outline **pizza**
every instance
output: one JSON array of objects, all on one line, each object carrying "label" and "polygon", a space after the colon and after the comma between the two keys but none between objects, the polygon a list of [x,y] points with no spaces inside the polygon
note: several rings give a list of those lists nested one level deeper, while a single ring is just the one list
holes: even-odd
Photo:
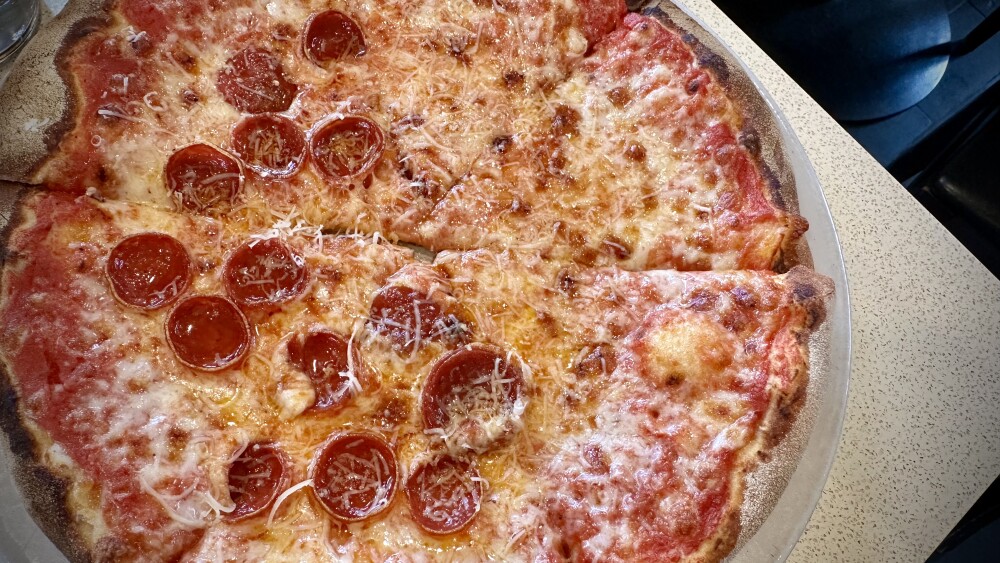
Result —
[{"label": "pizza", "polygon": [[[0,178],[10,205],[0,289],[1,412],[16,479],[35,520],[71,561],[715,561],[731,554],[754,499],[744,498],[745,480],[795,423],[808,381],[810,339],[822,323],[833,283],[810,269],[801,238],[808,225],[794,210],[794,190],[766,159],[768,130],[757,128],[751,102],[731,85],[730,67],[661,11],[629,12],[622,2],[386,0],[382,2],[116,1],[71,4],[54,33],[15,71],[0,110],[0,130],[18,132],[0,151]],[[46,124],[28,90],[33,64],[59,69],[58,93],[39,95],[43,105],[66,99],[61,118]]]}]

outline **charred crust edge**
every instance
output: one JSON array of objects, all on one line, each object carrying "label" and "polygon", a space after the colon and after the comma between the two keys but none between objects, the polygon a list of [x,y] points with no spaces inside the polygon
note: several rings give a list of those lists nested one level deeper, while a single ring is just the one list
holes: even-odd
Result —
[{"label": "charred crust edge", "polygon": [[[656,19],[668,29],[679,34],[693,52],[699,64],[718,81],[743,118],[738,140],[758,166],[764,183],[765,195],[773,206],[789,216],[789,235],[782,242],[774,267],[781,269],[780,257],[785,256],[797,263],[811,263],[811,258],[807,248],[796,249],[803,231],[796,226],[805,221],[799,216],[795,178],[785,160],[784,145],[777,122],[767,103],[749,77],[742,71],[740,66],[728,57],[728,51],[709,33],[677,8],[663,9],[660,4],[632,7],[632,10]],[[755,140],[748,146],[748,139]]]},{"label": "charred crust edge", "polygon": [[0,426],[6,435],[10,451],[10,469],[29,513],[46,535],[70,561],[83,563],[93,560],[76,528],[75,521],[68,508],[67,499],[69,486],[67,480],[57,475],[38,460],[38,447],[30,432],[22,421],[18,397],[6,362],[0,362]]},{"label": "charred crust edge", "polygon": [[[712,72],[715,77],[725,84],[730,83],[731,73],[727,60],[717,52],[707,46],[692,32],[675,21],[675,17],[664,10],[658,5],[643,8],[640,12],[643,15],[655,18],[669,29],[679,34],[684,42],[694,53],[699,65]],[[692,29],[697,29],[693,24]]]},{"label": "charred crust edge", "polygon": [[[79,105],[79,93],[68,66],[68,58],[75,46],[91,32],[107,27],[112,21],[110,13],[114,0],[71,0],[57,16],[42,26],[36,38],[24,49],[11,69],[6,82],[0,90],[6,98],[0,108],[22,116],[26,111],[17,104],[26,104],[33,115],[38,111],[51,120],[51,124],[13,143],[0,154],[0,179],[32,184],[39,170],[50,160],[53,151],[74,126]],[[12,121],[5,119],[0,124],[0,133],[15,131],[19,135],[24,134]],[[20,84],[25,79],[35,87],[27,88]],[[59,117],[52,115],[61,109]]]},{"label": "charred crust edge", "polygon": [[[24,210],[26,202],[33,194],[40,193],[40,190],[33,186],[0,180],[0,221],[5,222],[0,231],[0,268],[4,267],[8,261],[14,257],[10,249],[10,240],[16,230],[25,220]],[[0,281],[0,288],[4,287],[1,279]]]},{"label": "charred crust edge", "polygon": [[817,328],[826,318],[827,306],[836,289],[833,280],[804,266],[794,266],[786,275],[789,292],[793,303],[804,308],[807,314],[807,320],[806,329],[811,330]]},{"label": "charred crust edge", "polygon": [[[791,430],[798,418],[806,403],[808,371],[805,365],[796,366],[793,380],[796,382],[790,392],[781,394],[778,398],[772,413],[766,423],[764,440],[759,453],[765,457],[779,445]],[[802,349],[803,354],[807,351]]]},{"label": "charred crust edge", "polygon": [[713,563],[723,561],[731,554],[737,545],[742,531],[741,518],[741,510],[730,508],[741,506],[745,495],[742,477],[737,481],[731,482],[729,487],[738,487],[738,491],[731,491],[731,498],[738,495],[739,503],[730,502],[728,510],[719,524],[714,535],[705,543],[699,553],[694,554],[693,560],[702,563]]},{"label": "charred crust edge", "polygon": [[[11,371],[5,360],[0,359],[0,427],[5,435],[9,453],[0,449],[0,454],[8,457],[12,475],[29,513],[45,534],[70,561],[84,563],[92,560],[91,554],[78,531],[67,503],[68,482],[39,461],[38,446],[30,431],[24,423],[19,406],[20,401]],[[25,201],[41,191],[32,186],[0,181],[0,190],[4,195],[0,208],[7,222],[0,231],[0,266],[4,266],[11,256],[10,245],[11,237],[25,221]],[[6,290],[6,279],[0,279],[0,290]],[[9,202],[7,197],[11,192],[15,193]]]},{"label": "charred crust edge", "polygon": [[[76,45],[90,34],[105,28],[112,22],[110,11],[112,0],[106,0],[101,8],[102,14],[86,15],[82,8],[79,13],[67,14],[67,17],[80,17],[82,18],[71,24],[55,54],[54,64],[65,89],[66,102],[61,118],[46,129],[42,140],[50,153],[54,150],[74,125],[80,103],[78,99],[79,94],[68,63],[69,56]],[[31,169],[33,175],[49,157],[48,153],[33,163]]]},{"label": "charred crust edge", "polygon": [[835,290],[833,280],[804,266],[795,266],[785,275],[787,298],[794,306],[803,307],[805,318],[803,324],[792,328],[798,349],[798,356],[804,360],[793,367],[794,372],[791,376],[792,385],[787,391],[779,395],[772,411],[765,424],[766,433],[761,451],[764,456],[778,445],[791,430],[806,402],[808,389],[809,371],[809,338],[826,319],[827,306]]},{"label": "charred crust edge", "polygon": [[[12,454],[11,469],[31,514],[52,541],[73,561],[90,561],[91,557],[75,528],[66,503],[68,483],[36,460],[37,444],[21,420],[18,397],[6,364],[0,361],[0,424],[8,438]],[[44,144],[51,152],[73,126],[79,103],[67,60],[74,47],[88,34],[107,25],[110,20],[108,10],[112,1],[103,2],[103,14],[87,15],[81,10],[67,9],[65,16],[81,18],[70,26],[58,49],[55,61],[57,71],[65,87],[66,101],[62,117],[45,130]],[[693,50],[700,64],[712,73],[730,94],[737,91],[740,95],[729,98],[737,101],[747,123],[740,134],[756,134],[756,129],[750,124],[760,118],[751,106],[764,100],[749,99],[744,88],[733,84],[733,77],[726,59],[707,46],[696,36],[675,23],[672,16],[657,6],[642,10],[643,14],[654,17],[669,28],[680,33]],[[795,266],[787,275],[793,301],[805,307],[809,315],[809,328],[820,324],[825,317],[826,301],[833,290],[832,281],[805,268]],[[787,394],[781,396],[769,428],[764,450],[770,449],[781,440],[797,417],[805,401],[806,385],[799,384]],[[8,259],[10,237],[24,219],[24,201],[35,191],[28,186],[0,182],[0,189],[17,189],[18,193],[13,204],[3,211],[11,213],[0,233],[0,265]],[[757,151],[748,148],[757,163],[768,187],[770,199],[775,206],[786,210],[780,177]],[[718,553],[728,553],[735,545],[739,531],[739,511],[732,511],[719,530],[725,532],[716,537]],[[32,174],[50,157],[45,153],[29,166]],[[797,366],[795,380],[804,382],[804,366]],[[776,134],[766,134],[757,138],[762,142],[772,141]],[[70,9],[86,3],[71,1]]]}]

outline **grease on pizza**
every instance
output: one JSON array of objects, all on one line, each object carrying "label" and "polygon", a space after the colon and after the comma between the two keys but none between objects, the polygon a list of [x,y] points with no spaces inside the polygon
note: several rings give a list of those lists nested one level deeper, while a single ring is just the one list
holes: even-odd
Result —
[{"label": "grease on pizza", "polygon": [[73,104],[49,152],[40,156],[8,230],[0,296],[0,355],[6,374],[4,424],[15,454],[15,470],[38,520],[73,560],[419,561],[428,559],[557,561],[714,560],[726,556],[737,539],[745,476],[791,423],[807,382],[807,343],[832,289],[824,277],[786,258],[807,225],[783,203],[744,108],[691,37],[651,16],[628,13],[621,2],[565,1],[210,2],[117,0],[74,28],[58,57]]}]

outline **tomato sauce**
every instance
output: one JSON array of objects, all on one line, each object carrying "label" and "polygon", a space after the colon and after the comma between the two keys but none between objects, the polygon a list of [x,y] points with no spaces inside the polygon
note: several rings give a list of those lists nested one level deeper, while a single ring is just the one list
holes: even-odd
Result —
[{"label": "tomato sauce", "polygon": [[[103,350],[101,344],[112,335],[81,331],[78,327],[92,325],[82,317],[96,313],[112,319],[107,310],[95,311],[100,305],[73,279],[105,280],[93,246],[68,244],[61,238],[75,229],[106,229],[109,238],[118,236],[106,222],[107,218],[86,199],[55,193],[39,198],[33,208],[37,218],[33,226],[12,236],[11,247],[21,266],[10,269],[5,284],[7,304],[0,316],[0,336],[5,350],[13,351],[9,359],[22,408],[65,452],[87,476],[107,487],[101,499],[109,528],[119,531],[116,545],[107,548],[130,553],[153,550],[169,551],[192,544],[199,532],[172,532],[157,538],[133,531],[137,524],[152,530],[162,530],[172,522],[162,509],[139,485],[133,460],[145,456],[148,443],[141,436],[119,443],[107,443],[103,438],[113,412],[127,401],[116,399],[114,364],[119,358]],[[52,233],[57,224],[61,232]]]}]

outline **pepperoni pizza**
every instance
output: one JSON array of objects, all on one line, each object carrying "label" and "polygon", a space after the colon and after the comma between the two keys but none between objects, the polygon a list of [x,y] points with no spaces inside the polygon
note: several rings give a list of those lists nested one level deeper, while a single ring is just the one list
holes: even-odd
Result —
[{"label": "pepperoni pizza", "polygon": [[440,2],[432,0],[243,2],[117,0],[71,6],[66,17],[77,19],[55,56],[72,103],[61,121],[48,130],[48,149],[26,157],[12,144],[0,172],[22,186],[5,238],[0,316],[3,410],[17,481],[44,532],[74,561],[396,561],[455,560],[588,561],[719,560],[732,550],[739,535],[745,477],[791,425],[806,386],[809,336],[822,320],[831,282],[795,262],[794,250],[807,224],[784,204],[741,100],[726,87],[724,67],[661,13],[627,13],[623,2],[525,0]]}]

